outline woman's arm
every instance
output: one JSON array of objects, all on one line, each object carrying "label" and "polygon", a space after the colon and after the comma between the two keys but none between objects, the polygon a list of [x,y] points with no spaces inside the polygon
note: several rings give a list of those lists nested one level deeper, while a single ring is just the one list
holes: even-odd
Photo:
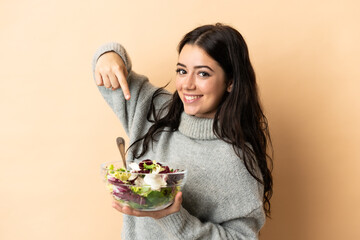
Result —
[{"label": "woman's arm", "polygon": [[259,232],[265,222],[265,215],[262,206],[259,206],[245,216],[233,219],[229,219],[221,223],[203,222],[194,216],[191,215],[186,209],[181,207],[179,212],[167,216],[156,220],[163,229],[170,235],[171,239],[187,239],[208,240],[212,239],[233,240],[257,240]]},{"label": "woman's arm", "polygon": [[216,224],[211,222],[203,222],[194,216],[191,215],[186,209],[181,206],[182,198],[182,194],[178,193],[176,196],[175,201],[171,206],[163,210],[151,212],[138,211],[126,206],[120,206],[115,200],[113,203],[113,207],[121,213],[138,217],[150,217],[154,218],[161,228],[166,232],[170,239],[176,239],[180,240],[184,239],[205,240],[216,239],[227,240],[237,240],[241,239],[246,240],[257,240],[259,232],[265,221],[265,215],[262,206],[260,206],[249,213],[245,216],[227,220],[221,223]]},{"label": "woman's arm", "polygon": [[[149,122],[147,120],[147,113],[150,106],[152,96],[157,88],[150,84],[147,78],[132,71],[132,66],[130,58],[124,47],[117,43],[107,43],[99,48],[94,55],[93,60],[93,74],[100,92],[104,98],[121,122],[126,132],[132,139],[136,139],[143,135],[149,126]],[[155,102],[161,106],[162,101]]]}]

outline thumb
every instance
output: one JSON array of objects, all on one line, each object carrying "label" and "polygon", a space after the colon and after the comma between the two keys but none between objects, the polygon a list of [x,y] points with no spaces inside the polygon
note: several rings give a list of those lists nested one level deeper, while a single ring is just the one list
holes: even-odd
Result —
[{"label": "thumb", "polygon": [[174,205],[175,209],[177,209],[179,212],[182,202],[182,192],[178,192],[176,196],[175,195],[175,200],[174,204],[175,206]]}]

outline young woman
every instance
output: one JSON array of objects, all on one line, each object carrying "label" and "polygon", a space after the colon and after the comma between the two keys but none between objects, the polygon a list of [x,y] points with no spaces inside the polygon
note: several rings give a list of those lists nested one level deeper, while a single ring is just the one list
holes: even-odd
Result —
[{"label": "young woman", "polygon": [[161,88],[159,89],[150,84],[147,78],[134,72],[127,52],[120,44],[110,43],[102,46],[96,53],[93,60],[93,67],[95,79],[101,93],[120,120],[130,139],[131,146],[129,150],[127,161],[151,159],[168,165],[182,163],[189,170],[186,184],[182,192],[177,194],[173,205],[163,210],[152,212],[142,212],[113,203],[113,208],[124,214],[122,235],[127,239],[257,239],[260,230],[265,222],[266,216],[270,216],[270,199],[272,192],[271,159],[267,154],[269,135],[266,119],[262,111],[258,96],[254,71],[250,62],[247,46],[241,34],[232,27],[220,24],[198,27],[184,36],[178,47],[179,56],[176,66],[176,92],[171,95]]}]

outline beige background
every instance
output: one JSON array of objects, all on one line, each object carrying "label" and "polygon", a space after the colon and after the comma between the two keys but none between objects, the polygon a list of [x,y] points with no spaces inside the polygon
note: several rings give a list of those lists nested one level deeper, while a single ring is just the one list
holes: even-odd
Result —
[{"label": "beige background", "polygon": [[[326,1],[214,1],[210,0],[198,1],[110,1],[34,0],[30,1],[0,0],[0,113],[0,239],[119,239],[122,217],[111,206],[111,201],[99,177],[99,163],[120,159],[114,138],[124,133],[116,118],[99,94],[93,82],[91,70],[91,57],[100,44],[110,41],[122,42],[132,57],[134,70],[149,76],[154,84],[160,86],[174,79],[177,43],[186,32],[201,24],[220,22],[231,24],[243,34],[249,46],[253,64],[257,74],[262,99],[270,124],[275,152],[274,195],[272,202],[273,218],[267,222],[261,234],[261,239],[276,240],[321,240],[360,239],[359,203],[360,161],[360,110],[360,75],[359,60],[360,52],[359,3],[350,0]],[[174,90],[172,81],[169,89]]]}]

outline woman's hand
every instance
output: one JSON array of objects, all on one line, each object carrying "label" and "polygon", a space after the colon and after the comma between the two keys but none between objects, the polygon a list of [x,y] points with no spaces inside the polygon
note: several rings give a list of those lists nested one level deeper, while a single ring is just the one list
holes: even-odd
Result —
[{"label": "woman's hand", "polygon": [[128,73],[125,65],[121,57],[117,53],[113,52],[108,52],[100,56],[96,64],[95,69],[95,74],[96,84],[99,86],[104,86],[113,90],[121,88],[124,94],[126,100],[130,100],[130,93],[127,81],[127,77]]},{"label": "woman's hand", "polygon": [[182,193],[180,192],[179,191],[175,197],[175,200],[173,204],[167,208],[162,210],[156,211],[149,211],[151,212],[143,211],[138,211],[127,206],[121,207],[115,200],[113,203],[113,207],[120,212],[124,214],[140,217],[151,217],[155,219],[158,219],[179,211],[181,206],[182,200]]}]

